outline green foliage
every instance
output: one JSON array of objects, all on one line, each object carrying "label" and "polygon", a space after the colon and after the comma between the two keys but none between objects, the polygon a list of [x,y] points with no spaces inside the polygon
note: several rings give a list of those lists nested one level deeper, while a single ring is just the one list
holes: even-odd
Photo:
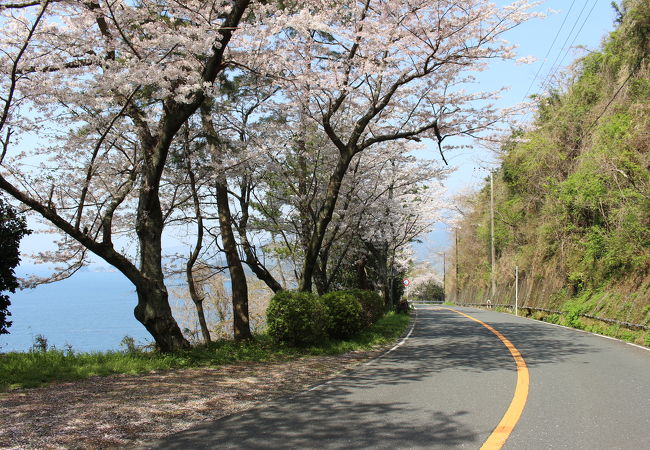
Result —
[{"label": "green foliage", "polygon": [[640,78],[631,81],[629,87],[628,91],[628,95],[634,100],[641,101],[646,101],[650,100],[650,79],[646,78]]},{"label": "green foliage", "polygon": [[411,318],[408,314],[397,314],[393,312],[389,312],[368,329],[362,331],[348,340],[338,340],[324,341],[319,345],[299,350],[311,355],[330,355],[350,351],[376,348],[377,346],[389,344],[402,335],[405,331]]},{"label": "green foliage", "polygon": [[326,327],[329,337],[336,339],[346,339],[358,333],[363,328],[362,313],[362,305],[354,294],[348,291],[334,291],[320,297],[327,310],[327,322]]},{"label": "green foliage", "polygon": [[3,293],[7,291],[13,294],[18,287],[18,281],[15,275],[15,269],[20,262],[19,246],[22,238],[32,232],[27,228],[25,220],[17,215],[14,209],[0,196],[0,334],[9,334],[8,329],[12,323],[6,319],[12,314],[7,310],[11,304],[9,296]]},{"label": "green foliage", "polygon": [[643,308],[642,313],[644,316],[645,317],[644,322],[646,325],[650,325],[650,304],[648,305],[647,305]]},{"label": "green foliage", "polygon": [[32,351],[44,353],[48,351],[48,342],[45,336],[41,335],[42,334],[38,334],[34,337],[32,347]]},{"label": "green foliage", "polygon": [[99,375],[148,373],[154,371],[196,367],[212,367],[244,361],[283,361],[309,355],[331,355],[350,351],[367,350],[391,343],[403,334],[409,322],[409,316],[389,313],[370,328],[363,331],[350,340],[344,341],[321,340],[316,346],[299,348],[280,345],[269,335],[258,335],[255,340],[240,342],[229,340],[223,340],[196,347],[190,350],[171,354],[164,354],[156,352],[145,352],[136,347],[130,352],[77,353],[69,349],[65,351],[51,349],[41,352],[12,353],[0,354],[0,392],[7,389],[36,387],[52,381],[75,380]]},{"label": "green foliage", "polygon": [[445,293],[442,285],[434,280],[429,280],[417,286],[414,293],[414,297],[420,300],[431,300],[444,302],[445,298]]},{"label": "green foliage", "polygon": [[368,290],[355,289],[345,291],[355,296],[360,303],[362,308],[362,319],[363,327],[366,328],[373,324],[382,317],[385,311],[385,307],[383,299],[377,292]]},{"label": "green foliage", "polygon": [[581,315],[589,311],[591,305],[590,305],[584,301],[591,297],[591,293],[587,291],[582,293],[582,295],[573,301],[566,302],[563,307],[564,314],[562,324],[573,328],[584,329],[584,325],[580,318]]},{"label": "green foliage", "polygon": [[604,212],[602,206],[602,199],[606,191],[606,187],[604,177],[590,168],[584,168],[579,171],[572,174],[562,183],[558,186],[557,193],[557,198],[563,208],[561,214],[578,227],[588,227],[596,225],[602,225],[604,220]]},{"label": "green foliage", "polygon": [[125,336],[124,336],[120,343],[120,348],[121,348],[127,353],[133,354],[138,352],[142,349],[137,345],[135,339],[132,337],[127,335]]},{"label": "green foliage", "polygon": [[295,346],[304,346],[316,343],[325,338],[326,326],[326,318],[327,310],[319,297],[311,293],[286,291],[280,291],[272,298],[267,311],[268,332],[276,341]]}]

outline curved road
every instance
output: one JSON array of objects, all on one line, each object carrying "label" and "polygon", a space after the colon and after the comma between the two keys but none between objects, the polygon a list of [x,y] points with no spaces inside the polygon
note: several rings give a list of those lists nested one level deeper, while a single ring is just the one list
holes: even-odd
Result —
[{"label": "curved road", "polygon": [[495,334],[480,323],[458,313],[462,312],[493,327],[515,346],[525,361],[530,382],[524,404],[518,392],[523,412],[503,448],[516,449],[650,449],[650,351],[610,339],[495,312],[456,307],[452,309],[430,307],[418,309],[416,322],[409,339],[390,353],[311,391],[183,432],[155,445],[160,448],[445,448],[480,448],[492,434],[512,402],[519,371],[511,352]]}]

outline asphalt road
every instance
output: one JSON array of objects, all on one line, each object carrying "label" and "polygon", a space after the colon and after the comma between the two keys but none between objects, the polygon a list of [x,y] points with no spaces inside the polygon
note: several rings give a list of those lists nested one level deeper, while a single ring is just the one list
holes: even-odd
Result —
[{"label": "asphalt road", "polygon": [[[294,397],[282,399],[264,407],[228,417],[188,430],[153,446],[162,448],[480,448],[496,428],[513,400],[518,374],[512,354],[495,334],[479,323],[450,310],[427,308],[418,310],[414,328],[409,338],[392,352],[322,386]],[[650,351],[610,339],[499,313],[467,308],[454,308],[490,325],[504,336],[518,349],[526,363],[530,382],[523,412],[503,449],[650,449]]]}]

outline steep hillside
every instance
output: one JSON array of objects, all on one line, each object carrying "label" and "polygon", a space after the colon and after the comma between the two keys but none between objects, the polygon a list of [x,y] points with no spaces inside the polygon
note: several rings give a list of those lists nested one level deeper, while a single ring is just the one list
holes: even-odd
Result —
[{"label": "steep hillside", "polygon": [[[643,0],[632,0],[622,3],[619,27],[605,39],[601,51],[590,54],[576,63],[571,81],[542,99],[531,131],[514,133],[503,154],[501,168],[494,174],[495,194],[495,227],[497,290],[495,301],[510,303],[514,297],[514,266],[520,267],[520,298],[526,305],[583,312],[650,325],[650,57],[650,3]],[[490,190],[488,182],[481,192],[468,200],[458,239],[458,292],[465,301],[484,300],[490,296]],[[448,293],[456,293],[456,285]]]}]

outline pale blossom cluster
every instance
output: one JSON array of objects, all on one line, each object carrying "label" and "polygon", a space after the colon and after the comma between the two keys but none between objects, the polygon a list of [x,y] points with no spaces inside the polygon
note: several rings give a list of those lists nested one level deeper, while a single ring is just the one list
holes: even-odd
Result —
[{"label": "pale blossom cluster", "polygon": [[[39,259],[66,263],[58,277],[68,275],[85,264],[91,251],[119,269],[137,285],[142,306],[153,300],[157,308],[141,308],[140,312],[167,312],[163,270],[163,231],[193,234],[192,227],[205,215],[205,235],[212,250],[224,248],[220,235],[225,225],[235,232],[241,257],[260,276],[264,276],[265,248],[289,258],[302,289],[311,290],[311,277],[337,270],[344,258],[353,259],[363,246],[372,253],[390,247],[391,265],[407,264],[409,244],[431,228],[443,206],[441,181],[447,172],[438,165],[415,157],[427,143],[436,146],[444,160],[449,137],[464,135],[482,139],[495,133],[518,108],[498,109],[493,105],[501,91],[483,92],[467,88],[493,59],[516,59],[515,46],[501,39],[504,33],[536,15],[535,3],[519,0],[500,8],[488,0],[307,0],[296,2],[229,0],[46,0],[0,4],[0,188],[35,212],[60,236],[58,252],[42,254]],[[232,214],[216,213],[217,183],[226,192]]]}]

